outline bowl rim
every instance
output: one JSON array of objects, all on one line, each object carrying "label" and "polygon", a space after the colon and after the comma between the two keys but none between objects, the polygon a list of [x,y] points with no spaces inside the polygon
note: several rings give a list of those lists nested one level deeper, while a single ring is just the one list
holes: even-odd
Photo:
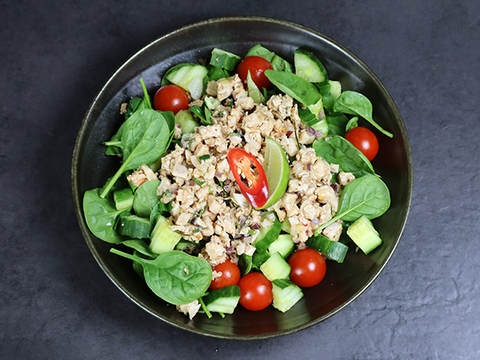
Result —
[{"label": "bowl rim", "polygon": [[[351,51],[331,38],[305,26],[288,21],[268,17],[250,16],[229,16],[212,18],[188,24],[177,28],[155,39],[139,49],[119,66],[108,78],[98,91],[89,106],[80,125],[72,155],[71,174],[71,185],[75,211],[82,235],[99,266],[120,291],[124,293],[127,297],[143,310],[177,328],[198,334],[215,338],[241,340],[251,340],[264,339],[288,335],[314,326],[336,314],[349,305],[370,287],[387,265],[397,248],[406,226],[412,203],[414,180],[412,155],[410,143],[404,121],[391,95],[373,71],[359,58]],[[384,95],[390,108],[398,122],[400,133],[404,141],[406,155],[408,162],[407,187],[407,205],[400,230],[391,250],[375,274],[352,296],[340,306],[318,318],[301,325],[285,330],[278,330],[270,333],[257,335],[221,334],[211,331],[185,326],[155,312],[147,306],[139,302],[122,284],[117,281],[104,262],[100,260],[100,255],[89,238],[90,233],[82,213],[81,198],[78,187],[77,174],[77,168],[80,158],[80,151],[85,134],[86,125],[92,114],[94,106],[105,91],[120,72],[131,63],[135,61],[143,53],[160,42],[179,33],[201,26],[208,26],[214,24],[235,22],[239,21],[266,22],[286,26],[300,30],[320,38],[350,57],[365,70]]]}]

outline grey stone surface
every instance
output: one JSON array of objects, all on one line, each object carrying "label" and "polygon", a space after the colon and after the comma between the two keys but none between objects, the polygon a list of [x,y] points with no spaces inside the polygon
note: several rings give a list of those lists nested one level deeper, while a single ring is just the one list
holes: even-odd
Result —
[{"label": "grey stone surface", "polygon": [[[0,359],[159,359],[216,358],[259,359],[318,358],[337,359],[480,359],[480,282],[478,278],[480,218],[479,98],[480,88],[480,1],[351,1],[292,1],[258,2],[241,0],[234,2],[202,1],[47,1],[21,0],[0,2]],[[70,187],[70,165],[75,137],[84,114],[97,91],[116,68],[134,52],[161,35],[183,25],[215,16],[256,15],[291,21],[323,33],[353,51],[378,75],[396,101],[409,133],[414,158],[415,186],[412,208],[403,239],[386,269],[366,292],[338,314],[313,328],[281,338],[248,342],[217,340],[178,330],[145,313],[119,292],[97,265],[83,239],[75,217]]]}]

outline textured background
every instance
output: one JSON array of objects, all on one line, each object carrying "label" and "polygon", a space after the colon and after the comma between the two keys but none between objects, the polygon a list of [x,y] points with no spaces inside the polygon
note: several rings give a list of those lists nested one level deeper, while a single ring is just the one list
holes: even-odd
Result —
[{"label": "textured background", "polygon": [[[480,162],[477,141],[480,134],[478,107],[480,88],[480,2],[434,0],[414,1],[300,1],[292,7],[292,1],[260,2],[239,0],[234,2],[205,1],[48,1],[0,1],[0,359],[179,359],[188,358],[285,359],[294,357],[340,359],[480,359],[480,287],[478,277],[480,218]],[[412,208],[403,239],[386,269],[365,293],[335,316],[314,327],[286,337],[248,342],[218,340],[184,332],[152,317],[128,300],[108,279],[96,263],[82,237],[75,217],[70,187],[70,164],[76,134],[91,100],[113,71],[137,50],[163,34],[187,24],[216,16],[257,15],[295,22],[329,36],[359,56],[378,76],[396,101],[409,133],[414,158],[415,184]]]}]

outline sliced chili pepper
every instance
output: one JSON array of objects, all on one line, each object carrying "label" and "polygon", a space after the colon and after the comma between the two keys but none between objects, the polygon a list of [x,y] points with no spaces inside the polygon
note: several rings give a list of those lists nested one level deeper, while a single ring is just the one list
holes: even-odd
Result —
[{"label": "sliced chili pepper", "polygon": [[244,150],[239,148],[235,148],[230,150],[227,156],[228,161],[233,174],[243,194],[255,208],[261,208],[266,202],[268,198],[268,185],[265,173],[263,168],[256,158],[252,155]]}]

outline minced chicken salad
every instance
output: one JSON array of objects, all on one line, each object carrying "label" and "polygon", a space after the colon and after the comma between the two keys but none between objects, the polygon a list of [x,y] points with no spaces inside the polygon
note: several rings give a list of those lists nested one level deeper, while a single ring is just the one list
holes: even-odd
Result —
[{"label": "minced chicken salad", "polygon": [[168,70],[154,98],[150,98],[143,82],[144,97],[133,98],[120,108],[126,120],[111,140],[106,142],[108,155],[120,156],[122,164],[119,170],[102,188],[86,191],[84,199],[84,211],[87,224],[94,235],[115,245],[113,253],[133,260],[133,267],[153,292],[192,319],[199,312],[206,316],[232,314],[239,303],[248,310],[261,310],[271,304],[284,313],[303,297],[302,287],[316,286],[323,278],[326,270],[325,260],[343,262],[348,250],[345,242],[351,240],[367,254],[381,244],[381,239],[370,220],[382,215],[390,205],[389,190],[372,168],[370,154],[357,147],[349,134],[360,129],[372,132],[358,123],[365,120],[387,136],[392,135],[381,128],[364,109],[369,100],[358,92],[341,90],[340,82],[332,81],[318,58],[306,50],[298,49],[294,55],[294,66],[262,46],[257,44],[244,58],[223,50],[214,49],[209,64],[180,64]]}]

